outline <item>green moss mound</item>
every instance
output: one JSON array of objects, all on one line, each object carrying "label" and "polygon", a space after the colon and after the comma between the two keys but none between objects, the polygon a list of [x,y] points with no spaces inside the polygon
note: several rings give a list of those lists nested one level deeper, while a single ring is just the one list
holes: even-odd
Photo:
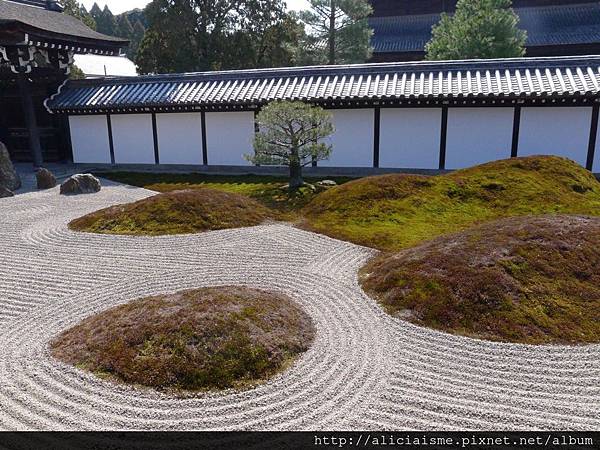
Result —
[{"label": "green moss mound", "polygon": [[600,215],[600,184],[591,173],[570,160],[548,156],[537,156],[498,161],[435,177],[399,174],[370,177],[350,182],[320,194],[303,209],[307,229],[359,244],[385,250],[395,251],[444,234],[465,229],[475,224],[500,218],[521,215],[555,213]]},{"label": "green moss mound", "polygon": [[119,205],[100,210],[74,220],[69,224],[70,228],[77,231],[111,234],[138,235],[163,235],[182,234],[259,225],[269,218],[275,218],[276,214],[256,201],[245,196],[209,189],[177,191],[161,194],[129,204]]},{"label": "green moss mound", "polygon": [[[102,172],[95,175],[118,182],[140,187],[162,193],[181,190],[200,189],[212,189],[247,196],[267,207],[276,211],[285,219],[292,221],[298,219],[298,212],[323,189],[317,184],[325,178],[315,178],[307,177],[306,181],[312,185],[291,191],[283,187],[289,183],[289,178],[284,176],[252,175],[213,175],[198,173],[162,173],[140,172]],[[338,185],[353,179],[348,177],[329,177],[325,179],[336,181]]]},{"label": "green moss mound", "polygon": [[364,289],[381,303],[389,314],[417,324],[452,333],[491,340],[535,344],[575,344],[600,342],[600,218],[585,216],[549,215],[507,218],[487,223],[462,232],[448,235],[398,253],[383,255],[373,260],[362,270],[361,277]]},{"label": "green moss mound", "polygon": [[314,329],[310,318],[286,296],[243,287],[221,287],[200,289],[140,299],[89,318],[63,333],[50,344],[53,356],[69,364],[128,383],[177,392],[249,387],[270,377],[283,369],[300,354],[308,349],[314,338]]}]

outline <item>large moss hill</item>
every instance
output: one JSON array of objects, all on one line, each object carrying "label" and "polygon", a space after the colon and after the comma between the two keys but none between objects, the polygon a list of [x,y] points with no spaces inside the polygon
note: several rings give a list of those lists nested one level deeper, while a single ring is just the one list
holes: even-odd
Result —
[{"label": "large moss hill", "polygon": [[536,344],[563,344],[600,342],[600,218],[568,215],[547,215],[543,216],[523,216],[497,220],[438,238],[394,254],[381,254],[362,269],[362,283],[366,291],[379,302],[389,314],[417,324],[452,333],[491,340]]},{"label": "large moss hill", "polygon": [[497,161],[443,175],[431,177],[416,175],[396,174],[364,178],[347,183],[318,195],[302,211],[308,229],[362,245],[390,251],[400,250],[444,234],[466,229],[472,225],[504,217],[554,213],[600,215],[600,184],[590,172],[568,159],[549,156],[536,156]]},{"label": "large moss hill", "polygon": [[114,206],[97,211],[72,221],[69,225],[72,230],[108,234],[143,235],[166,235],[195,233],[212,230],[256,226],[268,219],[275,218],[277,214],[256,201],[243,195],[203,188],[196,190],[175,191],[159,194],[133,203]]},{"label": "large moss hill", "polygon": [[104,377],[129,384],[145,386],[177,394],[193,391],[219,390],[232,388],[245,389],[259,384],[288,367],[297,357],[308,349],[314,340],[315,330],[310,317],[287,296],[246,287],[228,286],[184,291],[139,299],[92,316],[55,338],[51,344],[51,353],[58,359]]}]

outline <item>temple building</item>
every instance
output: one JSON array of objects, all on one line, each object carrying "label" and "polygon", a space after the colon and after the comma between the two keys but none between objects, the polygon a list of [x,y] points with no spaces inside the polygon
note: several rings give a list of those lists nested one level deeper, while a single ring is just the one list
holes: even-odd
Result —
[{"label": "temple building", "polygon": [[[600,54],[600,2],[592,0],[513,0],[513,8],[520,18],[520,28],[527,31],[526,57]],[[369,23],[374,30],[373,44],[374,50],[373,62],[409,61],[422,60],[425,55],[425,45],[430,40],[432,27],[438,23],[442,12],[452,13],[456,6],[457,0],[371,0],[374,11]]]},{"label": "temple building", "polygon": [[0,140],[6,144],[14,161],[32,161],[37,167],[45,161],[60,161],[65,159],[70,152],[69,133],[65,130],[66,122],[59,117],[50,115],[42,103],[67,80],[75,54],[119,55],[128,42],[122,39],[108,36],[98,33],[73,17],[64,14],[60,2],[53,0],[0,0]]}]

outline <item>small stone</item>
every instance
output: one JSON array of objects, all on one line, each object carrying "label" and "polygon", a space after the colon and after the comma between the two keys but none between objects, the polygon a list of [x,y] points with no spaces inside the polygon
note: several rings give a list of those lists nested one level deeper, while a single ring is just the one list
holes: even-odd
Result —
[{"label": "small stone", "polygon": [[60,186],[60,194],[65,195],[73,195],[93,193],[99,192],[101,189],[101,185],[99,180],[91,174],[76,174],[71,177]]},{"label": "small stone", "polygon": [[0,186],[4,187],[10,191],[15,191],[21,187],[21,182],[20,178],[15,169],[11,161],[9,153],[5,145],[0,141]]},{"label": "small stone", "polygon": [[44,168],[40,168],[36,173],[37,184],[37,188],[40,190],[50,189],[55,187],[57,185],[57,181],[54,175],[48,170]]},{"label": "small stone", "polygon": [[14,197],[14,193],[8,189],[2,186],[0,186],[0,198]]},{"label": "small stone", "polygon": [[331,180],[322,180],[317,183],[317,185],[327,187],[332,187],[337,186],[337,183],[335,181]]}]

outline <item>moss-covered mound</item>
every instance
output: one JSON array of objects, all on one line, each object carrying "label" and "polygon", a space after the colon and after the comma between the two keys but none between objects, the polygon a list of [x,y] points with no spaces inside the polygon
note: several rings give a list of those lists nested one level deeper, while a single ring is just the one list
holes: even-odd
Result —
[{"label": "moss-covered mound", "polygon": [[119,205],[100,210],[74,220],[69,225],[72,230],[98,233],[138,235],[163,235],[182,234],[259,225],[269,218],[274,218],[275,213],[254,200],[242,195],[207,189],[177,191],[161,194],[129,204]]},{"label": "moss-covered mound", "polygon": [[238,287],[207,288],[141,299],[112,309],[87,319],[62,334],[51,343],[51,353],[58,359],[81,368],[128,383],[177,392],[247,387],[264,380],[283,369],[297,356],[308,349],[314,337],[314,329],[310,318],[287,297],[253,289]]},{"label": "moss-covered mound", "polygon": [[303,211],[308,229],[366,246],[393,251],[408,247],[440,235],[465,229],[474,224],[499,218],[519,215],[556,213],[600,215],[600,184],[591,173],[572,161],[563,158],[543,156],[510,159],[494,162],[440,176],[431,177],[399,174],[371,177],[353,181],[319,194]]},{"label": "moss-covered mound", "polygon": [[600,342],[600,218],[584,216],[548,215],[507,218],[473,227],[465,231],[448,235],[392,255],[383,255],[371,261],[361,272],[363,287],[392,315],[425,326],[457,334],[492,340],[538,344],[558,343],[563,344]]}]

